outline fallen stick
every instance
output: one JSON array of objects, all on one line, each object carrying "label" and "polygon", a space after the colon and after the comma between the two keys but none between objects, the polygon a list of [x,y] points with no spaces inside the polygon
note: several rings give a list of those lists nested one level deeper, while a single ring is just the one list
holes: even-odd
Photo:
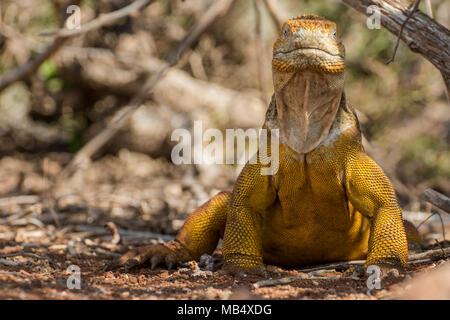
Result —
[{"label": "fallen stick", "polygon": [[22,196],[16,196],[4,198],[0,198],[0,206],[20,205],[27,204],[34,204],[40,201],[41,198],[39,196],[29,195],[26,195]]},{"label": "fallen stick", "polygon": [[297,271],[302,272],[310,272],[322,270],[326,269],[330,269],[330,268],[334,270],[339,269],[346,269],[352,266],[357,265],[364,265],[365,261],[366,260],[352,260],[350,261],[333,263],[329,264],[322,265],[315,267],[303,269],[296,269]]},{"label": "fallen stick", "polygon": [[[263,287],[281,285],[288,284],[294,281],[303,280],[307,279],[312,280],[320,279],[325,280],[353,279],[353,277],[340,276],[328,277],[321,276],[324,274],[330,272],[334,272],[336,268],[342,268],[353,265],[360,265],[364,264],[365,260],[357,260],[341,263],[329,264],[313,268],[297,270],[300,272],[306,272],[305,274],[285,277],[278,279],[263,280],[257,282],[252,285],[255,289]],[[408,263],[414,264],[416,261],[421,262],[425,262],[442,258],[448,258],[448,254],[450,254],[450,248],[444,248],[442,249],[430,250],[423,253],[410,255],[408,258]]]},{"label": "fallen stick", "polygon": [[408,256],[408,262],[413,261],[425,259],[432,260],[438,260],[443,258],[447,258],[450,253],[450,247],[448,248],[443,248],[431,250],[426,251],[422,253],[413,254]]},{"label": "fallen stick", "polygon": [[305,274],[285,277],[279,279],[261,280],[251,285],[255,289],[263,287],[288,284],[295,281],[308,279],[309,280],[337,280],[345,278],[341,276],[327,277],[321,275],[330,272],[334,272],[334,270],[319,270],[317,271],[313,271]]},{"label": "fallen stick", "polygon": [[[141,231],[127,230],[119,228],[118,227],[118,231],[121,237],[138,238],[156,239],[159,238],[165,241],[169,241],[174,239],[174,236],[155,233],[151,232]],[[90,233],[94,235],[107,235],[108,233],[104,228],[92,226],[80,225],[74,228],[77,231],[82,232],[86,232]]]},{"label": "fallen stick", "polygon": [[[447,258],[450,253],[450,248],[439,249],[429,250],[421,253],[409,255],[407,263],[414,263],[417,261],[421,260],[421,262],[436,260],[443,258]],[[353,260],[351,261],[341,262],[322,265],[316,267],[301,269],[296,269],[297,271],[306,273],[318,271],[328,269],[334,269],[332,270],[341,269],[346,269],[352,266],[358,265],[360,266],[365,264],[365,260]]]},{"label": "fallen stick", "polygon": [[6,266],[24,266],[29,264],[26,262],[20,262],[10,261],[3,258],[0,258],[0,264],[2,264]]},{"label": "fallen stick", "polygon": [[46,260],[50,263],[52,263],[52,259],[46,256],[41,256],[33,253],[27,252],[15,252],[17,253],[1,254],[0,253],[0,258],[15,257],[19,256],[28,257],[40,260]]}]

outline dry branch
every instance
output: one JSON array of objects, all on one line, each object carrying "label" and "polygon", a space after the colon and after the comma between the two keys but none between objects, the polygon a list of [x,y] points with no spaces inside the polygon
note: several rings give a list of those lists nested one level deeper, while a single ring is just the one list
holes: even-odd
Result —
[{"label": "dry branch", "polygon": [[89,31],[99,28],[105,25],[108,25],[124,17],[129,15],[137,10],[141,9],[150,4],[154,0],[137,0],[128,6],[111,13],[101,15],[96,19],[88,23],[80,29],[68,30],[70,29],[64,29],[57,31],[47,33],[44,35],[55,35],[56,37],[51,43],[47,45],[43,51],[30,59],[27,63],[13,70],[0,80],[0,92],[15,82],[18,81],[24,80],[36,71],[44,61],[51,57],[68,39]]},{"label": "dry branch", "polygon": [[181,42],[176,46],[167,59],[167,64],[162,67],[158,72],[149,78],[147,80],[135,97],[132,98],[128,105],[117,111],[105,129],[102,131],[90,141],[76,154],[74,158],[63,171],[59,178],[64,178],[71,175],[82,165],[88,163],[94,154],[114,137],[117,132],[127,123],[130,118],[139,108],[146,99],[160,79],[164,76],[169,69],[176,64],[181,56],[199,37],[208,27],[214,23],[217,18],[227,12],[234,0],[223,0],[214,2],[202,17],[191,29]]},{"label": "dry branch", "polygon": [[45,48],[41,53],[33,57],[26,63],[13,70],[5,76],[0,80],[0,92],[15,82],[20,81],[25,79],[35,72],[44,61],[46,60],[60,48],[67,39],[61,38],[57,38],[48,45]]},{"label": "dry branch", "polygon": [[450,213],[450,198],[432,189],[426,189],[423,194],[422,197],[424,200],[434,205],[439,208],[448,213]]},{"label": "dry branch", "polygon": [[[450,32],[447,28],[417,9],[405,25],[400,37],[403,42],[414,52],[420,53],[424,57],[440,70],[444,80],[448,95],[450,88]],[[410,2],[405,0],[398,1],[392,0],[343,0],[343,2],[364,14],[368,15],[367,8],[373,5],[377,6],[381,15],[381,24],[393,34],[398,35],[402,26],[407,18]]]},{"label": "dry branch", "polygon": [[144,8],[150,4],[154,0],[137,0],[127,6],[110,13],[104,14],[99,15],[99,17],[89,22],[82,26],[78,29],[62,29],[54,31],[43,32],[39,35],[44,36],[55,36],[59,38],[67,38],[77,36],[99,28],[113,24],[119,20],[119,19],[124,18]]}]

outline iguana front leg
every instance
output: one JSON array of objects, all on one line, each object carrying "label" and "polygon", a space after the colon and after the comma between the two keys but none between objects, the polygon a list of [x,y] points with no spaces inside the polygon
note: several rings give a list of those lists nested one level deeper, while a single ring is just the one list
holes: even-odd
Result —
[{"label": "iguana front leg", "polygon": [[253,165],[248,163],[242,171],[236,182],[233,192],[226,224],[223,242],[223,253],[225,260],[224,269],[233,272],[259,272],[263,270],[262,228],[265,211],[274,201],[276,197],[276,192],[270,182],[271,176],[261,174],[262,165],[258,163]]},{"label": "iguana front leg", "polygon": [[383,171],[371,158],[361,151],[356,154],[348,164],[346,172],[346,185],[347,195],[350,201],[356,208],[360,212],[371,220],[371,227],[368,248],[368,254],[366,262],[366,267],[370,265],[390,266],[401,268],[407,263],[408,251],[407,238],[404,229],[401,210],[397,202],[394,189]]}]

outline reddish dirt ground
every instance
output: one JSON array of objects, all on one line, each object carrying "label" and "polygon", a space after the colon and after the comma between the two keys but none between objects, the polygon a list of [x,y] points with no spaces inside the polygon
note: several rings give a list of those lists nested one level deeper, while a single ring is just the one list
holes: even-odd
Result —
[{"label": "reddish dirt ground", "polygon": [[[237,277],[223,274],[219,271],[211,272],[206,271],[198,272],[192,267],[169,271],[161,269],[152,270],[148,267],[138,268],[126,273],[122,270],[104,272],[101,267],[110,260],[100,255],[78,254],[74,256],[63,252],[43,247],[28,248],[26,251],[50,258],[51,262],[30,257],[15,257],[8,260],[25,265],[1,267],[0,276],[0,299],[351,299],[389,299],[398,296],[404,281],[417,273],[434,269],[439,262],[422,263],[417,265],[408,265],[405,274],[400,277],[383,281],[381,290],[374,290],[371,295],[367,294],[366,278],[350,279],[341,272],[331,271],[326,274],[331,279],[303,279],[286,284],[254,289],[251,284],[266,278],[258,276]],[[71,274],[66,271],[70,265],[78,265],[81,271],[81,289],[68,289],[67,282]],[[15,252],[22,252],[22,246],[12,243],[1,243],[0,254]],[[283,269],[277,277],[303,274],[299,271]],[[342,277],[335,280],[335,276]]]}]

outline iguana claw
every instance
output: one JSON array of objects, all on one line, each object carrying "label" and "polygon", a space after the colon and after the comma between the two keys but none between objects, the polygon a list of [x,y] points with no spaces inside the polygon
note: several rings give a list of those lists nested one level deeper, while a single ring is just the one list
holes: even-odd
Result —
[{"label": "iguana claw", "polygon": [[171,269],[177,265],[192,259],[188,251],[177,241],[174,240],[167,243],[150,245],[131,250],[116,260],[104,266],[104,271],[108,271],[117,269],[124,267],[126,272],[135,267],[143,264],[148,261],[150,261],[152,271],[163,262],[168,269]]}]

